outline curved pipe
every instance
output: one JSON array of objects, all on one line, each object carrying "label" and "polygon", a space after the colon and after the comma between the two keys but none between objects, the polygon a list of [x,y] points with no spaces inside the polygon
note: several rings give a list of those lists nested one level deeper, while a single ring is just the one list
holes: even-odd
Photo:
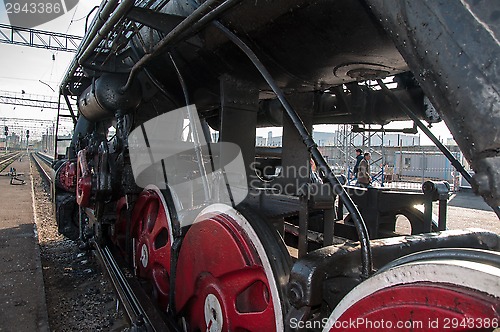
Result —
[{"label": "curved pipe", "polygon": [[370,243],[367,229],[363,219],[358,209],[331,170],[323,157],[319,151],[315,142],[303,123],[299,116],[289,103],[267,70],[255,54],[245,43],[218,21],[212,23],[229,38],[237,47],[241,49],[254,65],[279,99],[286,113],[298,131],[304,143],[311,154],[313,159],[326,176],[334,191],[342,201],[352,216],[361,245],[362,265],[362,276],[367,277],[372,273],[373,267]]},{"label": "curved pipe", "polygon": [[85,22],[85,33],[87,33],[88,29],[88,21],[90,16],[95,10],[99,8],[99,6],[96,6],[87,14]]},{"label": "curved pipe", "polygon": [[118,6],[116,1],[108,1],[97,13],[92,23],[92,28],[90,32],[86,34],[78,49],[77,54],[73,59],[65,76],[60,86],[60,90],[62,91],[66,85],[71,79],[80,64],[81,64],[91,55],[95,48],[107,35],[115,26],[116,24],[123,16],[134,4],[134,0],[123,0]]},{"label": "curved pipe", "polygon": [[191,14],[187,17],[172,30],[160,41],[156,44],[150,53],[143,56],[140,60],[136,62],[132,68],[127,81],[122,89],[123,91],[127,90],[140,69],[157,56],[169,45],[177,38],[184,33],[194,24],[202,19],[213,6],[217,6],[222,0],[208,0],[200,6]]}]

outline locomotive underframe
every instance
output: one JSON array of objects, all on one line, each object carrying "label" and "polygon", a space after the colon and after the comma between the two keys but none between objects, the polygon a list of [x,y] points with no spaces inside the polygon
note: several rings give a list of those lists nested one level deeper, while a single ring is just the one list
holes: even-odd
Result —
[{"label": "locomotive underframe", "polygon": [[[407,62],[416,68],[423,67],[405,47],[408,40],[422,36],[412,31],[402,43],[392,16],[400,7],[391,11],[389,26],[393,27],[402,57],[364,2],[338,1],[338,8],[322,0],[313,5],[300,0],[269,2],[261,6],[237,1],[209,1],[196,9],[180,4],[176,15],[195,10],[186,20],[165,12],[162,2],[147,2],[157,9],[134,7],[135,1],[123,1],[113,9],[111,1],[100,9],[107,21],[95,21],[60,89],[70,108],[68,96],[77,96],[79,114],[71,146],[55,165],[55,209],[60,232],[86,243],[112,241],[134,267],[140,277],[148,278],[154,283],[159,306],[178,320],[176,308],[196,327],[196,296],[208,296],[216,313],[220,309],[206,291],[195,287],[192,294],[174,294],[180,283],[198,277],[187,273],[183,266],[194,251],[193,243],[202,240],[203,226],[182,226],[182,219],[191,214],[201,219],[203,208],[218,208],[211,204],[186,211],[176,211],[175,193],[170,187],[142,189],[135,184],[128,147],[129,132],[156,116],[185,104],[196,103],[206,138],[210,127],[219,132],[219,141],[237,144],[240,149],[249,186],[249,195],[233,216],[202,220],[221,230],[237,227],[225,236],[232,241],[242,241],[248,248],[226,246],[226,250],[237,251],[253,263],[270,258],[272,270],[257,271],[253,280],[272,293],[261,301],[274,300],[272,312],[277,321],[276,328],[288,328],[291,321],[312,321],[327,318],[353,288],[363,285],[373,272],[408,254],[441,248],[469,248],[500,251],[498,235],[479,231],[446,231],[446,204],[448,189],[444,184],[428,183],[421,194],[398,193],[374,188],[364,189],[345,186],[331,174],[310,135],[314,123],[385,123],[407,117],[381,90],[374,90],[356,82],[394,75],[397,86],[393,92],[422,119],[432,122],[440,120],[438,115],[424,106],[424,93],[440,105],[456,99],[469,105],[471,100],[453,92],[430,93],[430,82],[442,82],[430,74],[413,76],[407,72]],[[499,171],[485,165],[498,160],[490,144],[500,144],[496,140],[475,144],[458,140],[481,173],[477,186],[493,207],[498,201],[498,192],[494,184]],[[255,147],[256,127],[270,125],[283,127],[283,145],[279,152]],[[396,215],[405,215],[411,223],[411,236],[380,239],[395,231]],[[151,234],[161,223],[171,236],[162,235],[161,255],[147,248],[158,245]],[[325,184],[312,183],[309,166],[311,156],[325,176]],[[272,180],[266,179],[266,166],[308,170],[292,174],[285,171]],[[223,302],[221,278],[200,279]],[[479,132],[460,121],[458,132],[465,132],[473,138],[495,130],[486,125]],[[455,111],[468,117],[472,112],[461,106],[439,108],[446,120]],[[157,224],[148,226],[154,209],[158,205],[166,211]],[[164,258],[161,271],[148,264],[148,259]],[[439,219],[433,221],[432,201],[440,201]],[[386,3],[369,0],[378,16]],[[349,20],[345,12],[358,19],[358,29],[351,30]],[[299,42],[284,42],[283,33],[293,33]],[[265,249],[267,258],[252,251],[251,246]],[[470,260],[481,260],[481,252],[470,251]],[[107,131],[112,124],[116,129],[116,135],[108,139]],[[489,117],[494,109],[481,110],[481,117]],[[250,278],[243,269],[232,271],[244,278]],[[437,70],[456,71],[456,66],[443,66]],[[334,51],[324,48],[325,39],[334,46]],[[310,52],[318,57],[305,64]],[[425,205],[423,213],[413,207],[418,204]],[[355,38],[345,37],[346,31],[354,31]],[[233,318],[243,320],[245,315],[234,313]],[[337,19],[333,25],[323,25],[333,18]],[[342,205],[350,214],[344,219]],[[246,44],[233,31],[245,36]],[[411,4],[415,12],[423,9]],[[295,20],[308,23],[300,27]],[[200,268],[200,276],[207,272]]]}]

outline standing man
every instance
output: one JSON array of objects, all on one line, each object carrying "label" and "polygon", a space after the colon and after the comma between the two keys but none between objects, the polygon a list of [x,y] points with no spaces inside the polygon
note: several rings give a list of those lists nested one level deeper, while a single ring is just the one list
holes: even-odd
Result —
[{"label": "standing man", "polygon": [[361,161],[363,158],[363,151],[359,148],[355,150],[356,154],[356,163],[353,169],[353,178],[357,178],[359,169],[359,165]]},{"label": "standing man", "polygon": [[310,178],[312,183],[323,183],[322,179],[319,173],[316,165],[313,159],[311,157],[310,162]]},{"label": "standing man", "polygon": [[360,162],[358,168],[358,177],[357,184],[361,187],[368,188],[371,182],[371,176],[370,172],[369,161],[371,159],[371,155],[368,151],[367,153],[364,153],[364,156]]}]

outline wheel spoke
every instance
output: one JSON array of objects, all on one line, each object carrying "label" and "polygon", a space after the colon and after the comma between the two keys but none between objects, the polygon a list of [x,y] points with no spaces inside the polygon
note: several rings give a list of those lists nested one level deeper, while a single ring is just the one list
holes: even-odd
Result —
[{"label": "wheel spoke", "polygon": [[163,211],[158,211],[158,212],[156,216],[156,221],[155,219],[153,228],[150,233],[151,234],[151,238],[154,239],[158,236],[162,229],[167,229],[167,219]]},{"label": "wheel spoke", "polygon": [[[252,225],[255,221],[249,222],[237,211],[228,207],[222,208],[218,205],[213,205],[202,212],[184,236],[178,259],[175,298],[176,306],[180,316],[184,316],[189,326],[188,331],[207,331],[207,325],[212,324],[210,330],[233,331],[237,330],[254,331],[275,331],[277,326],[283,326],[283,309],[280,303],[281,299],[282,285],[277,283],[273,266],[278,270],[288,268],[287,256],[279,256],[283,252],[278,237],[274,243],[274,234],[271,228],[262,227],[256,228]],[[263,247],[275,254],[270,262],[267,251]]]},{"label": "wheel spoke", "polygon": [[[262,267],[258,266],[252,266],[241,270],[232,272],[219,278],[221,291],[224,297],[225,307],[227,318],[232,328],[241,327],[251,331],[270,330],[274,325],[274,312],[272,304],[272,300],[269,296],[268,285],[267,279]],[[248,294],[241,299],[244,303],[238,303],[238,296],[243,294],[258,282],[262,283],[263,287],[260,294]],[[264,307],[258,308],[264,303]]]},{"label": "wheel spoke", "polygon": [[169,284],[169,280],[168,273],[169,272],[164,270],[164,267],[159,267],[157,266],[153,268],[152,275],[155,285],[158,291],[164,296],[168,296]]},{"label": "wheel spoke", "polygon": [[170,246],[165,246],[155,250],[153,249],[151,252],[151,260],[152,264],[157,264],[161,265],[165,267],[170,266]]},{"label": "wheel spoke", "polygon": [[139,224],[138,223],[142,220],[142,216],[144,211],[144,209],[150,196],[149,192],[142,192],[135,204],[134,211],[133,209],[132,216],[132,228],[138,229]]},{"label": "wheel spoke", "polygon": [[152,229],[156,226],[158,217],[158,211],[159,211],[157,199],[156,197],[152,197],[148,202],[146,206],[144,215],[143,220],[143,232],[146,233],[151,233]]},{"label": "wheel spoke", "polygon": [[221,290],[224,295],[228,301],[235,303],[236,297],[255,282],[260,281],[267,285],[266,277],[262,267],[258,266],[253,266],[251,267],[247,267],[243,269],[225,274],[225,275],[219,278]]},{"label": "wheel spoke", "polygon": [[191,303],[190,306],[193,310],[190,310],[190,316],[188,317],[189,323],[189,331],[193,331],[197,330],[206,331],[206,327],[204,315],[204,304],[205,298],[196,297],[191,299]]},{"label": "wheel spoke", "polygon": [[159,189],[147,189],[142,192],[137,200],[132,213],[132,226],[131,231],[132,237],[135,241],[134,247],[137,271],[139,276],[149,281],[154,290],[153,294],[157,301],[160,308],[165,309],[168,307],[169,299],[170,249],[171,251],[168,229],[170,228],[167,207],[163,205]]}]

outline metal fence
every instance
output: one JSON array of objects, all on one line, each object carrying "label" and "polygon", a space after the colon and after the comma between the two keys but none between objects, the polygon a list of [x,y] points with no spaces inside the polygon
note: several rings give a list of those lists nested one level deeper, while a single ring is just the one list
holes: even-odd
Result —
[{"label": "metal fence", "polygon": [[[461,187],[467,187],[468,185],[454,168],[445,156],[437,152],[421,151],[396,151],[392,157],[393,164],[386,164],[377,167],[373,164],[371,168],[372,182],[373,187],[381,187],[392,188],[400,190],[420,191],[423,183],[428,180],[439,181],[447,181],[450,185],[452,191],[456,191]],[[356,181],[355,174],[352,173],[352,168],[348,168],[346,177],[349,179],[349,185],[355,185]],[[332,167],[336,174],[345,174],[344,170],[341,166]],[[453,152],[453,154],[458,160],[462,160],[462,156],[460,152]]]}]

